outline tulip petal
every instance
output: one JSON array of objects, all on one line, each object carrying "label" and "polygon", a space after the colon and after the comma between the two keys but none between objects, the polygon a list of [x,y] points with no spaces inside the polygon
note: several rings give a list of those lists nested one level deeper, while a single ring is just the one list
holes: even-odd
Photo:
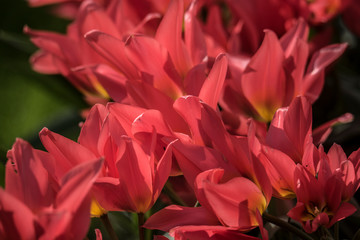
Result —
[{"label": "tulip petal", "polygon": [[307,69],[306,76],[305,74],[302,90],[302,95],[307,97],[312,104],[319,96],[324,84],[324,70],[327,66],[333,62],[345,51],[348,44],[344,43],[342,44],[336,44],[330,45],[321,49],[313,55],[311,60]]},{"label": "tulip petal", "polygon": [[330,222],[327,226],[327,227],[331,227],[332,225],[338,221],[339,221],[351,215],[357,211],[356,207],[355,207],[351,204],[347,202],[343,202],[337,210],[335,214],[332,218]]},{"label": "tulip petal", "polygon": [[164,231],[168,231],[173,228],[177,226],[198,225],[218,225],[219,223],[216,217],[204,207],[195,207],[197,208],[179,206],[175,205],[171,205],[167,207],[152,215],[146,222],[143,227],[150,229],[158,229]]},{"label": "tulip petal", "polygon": [[108,211],[132,211],[136,209],[130,198],[129,194],[126,189],[121,186],[119,179],[111,177],[100,177],[93,185],[92,191],[97,200],[102,207]]},{"label": "tulip petal", "polygon": [[189,55],[182,40],[182,31],[184,12],[184,4],[183,0],[171,0],[167,10],[157,30],[155,38],[161,45],[166,47],[170,55],[175,67],[182,77],[183,78],[191,67],[192,63]]},{"label": "tulip petal", "polygon": [[191,59],[193,64],[196,65],[200,63],[204,60],[207,55],[206,50],[206,45],[204,36],[199,23],[196,17],[195,7],[196,3],[192,2],[184,16],[184,23],[185,29],[184,33],[185,37],[185,43],[190,55],[191,55]]},{"label": "tulip petal", "polygon": [[203,103],[203,108],[201,114],[201,123],[204,131],[208,137],[211,144],[207,146],[212,146],[223,154],[226,160],[230,162],[239,172],[245,176],[253,177],[253,167],[252,160],[249,155],[250,154],[249,150],[248,139],[245,137],[236,137],[232,136],[227,132],[223,123],[214,110],[207,105]]},{"label": "tulip petal", "polygon": [[130,36],[127,40],[125,50],[126,55],[134,65],[138,68],[140,72],[146,73],[152,76],[151,85],[173,99],[177,99],[179,97],[183,94],[181,90],[182,85],[182,81],[173,64],[173,61],[170,56],[167,50],[158,42],[154,39],[146,36]]},{"label": "tulip petal", "polygon": [[110,17],[101,5],[97,4],[94,2],[89,1],[84,4],[82,4],[79,10],[79,14],[77,16],[76,22],[79,27],[79,34],[81,38],[88,32],[91,30],[96,29],[105,33],[111,34],[117,38],[121,38],[121,37],[118,31],[118,28]]},{"label": "tulip petal", "polygon": [[141,106],[147,109],[155,109],[167,114],[163,115],[165,119],[168,123],[173,131],[182,133],[189,134],[188,127],[184,121],[176,111],[174,110],[173,105],[174,101],[169,97],[157,89],[150,85],[146,83],[133,83],[127,85],[128,92],[130,96],[134,99],[138,106]]},{"label": "tulip petal", "polygon": [[96,179],[102,167],[103,163],[103,158],[95,161],[89,161],[78,165],[70,170],[61,180],[61,191],[57,194],[56,203],[58,209],[65,209],[69,210],[73,209],[77,209],[82,201],[87,195],[89,191]]},{"label": "tulip petal", "polygon": [[83,146],[71,140],[53,132],[44,127],[39,134],[41,140],[44,146],[47,150],[54,158],[57,162],[56,167],[57,176],[61,178],[63,175],[73,167],[81,163],[86,162],[97,159],[96,155],[89,150]]},{"label": "tulip petal", "polygon": [[115,68],[119,69],[121,73],[128,77],[128,79],[133,80],[138,79],[139,75],[136,69],[132,63],[128,59],[125,53],[125,43],[118,39],[110,35],[105,33],[98,30],[92,30],[86,34],[85,38],[88,42],[94,49],[96,51],[102,56],[110,62]]},{"label": "tulip petal", "polygon": [[[26,26],[24,28],[24,32],[30,36],[33,43],[44,51],[48,52],[56,56],[65,58],[71,60],[71,62],[70,65],[74,66],[80,61],[78,55],[79,49],[76,48],[77,44],[71,39],[59,34],[50,32],[42,31],[37,31],[33,30]],[[73,65],[71,63],[75,63]]]},{"label": "tulip petal", "polygon": [[199,95],[200,91],[204,83],[207,78],[206,73],[207,63],[203,62],[195,66],[187,72],[187,74],[183,82],[186,95],[200,96]]},{"label": "tulip petal", "polygon": [[149,141],[148,140],[146,134],[152,133],[154,127],[156,130],[156,134],[160,135],[160,138],[173,136],[173,132],[164,119],[163,116],[160,111],[156,110],[147,110],[136,118],[133,123],[132,126],[132,132],[135,137],[143,142]]},{"label": "tulip petal", "polygon": [[127,93],[125,85],[126,85],[127,78],[126,78],[121,74],[110,67],[107,65],[102,64],[95,66],[92,70],[97,79],[112,99],[116,102],[121,103],[127,100]]},{"label": "tulip petal", "polygon": [[284,50],[285,56],[287,58],[289,57],[296,47],[298,39],[305,41],[309,40],[308,39],[309,32],[309,28],[308,26],[303,18],[299,18],[299,19],[294,26],[281,37],[280,41],[281,45]]},{"label": "tulip petal", "polygon": [[[0,188],[0,237],[4,237],[3,239],[37,239],[37,234],[34,227],[36,223],[36,219],[31,210],[15,197]],[[43,230],[39,225],[39,230]]]},{"label": "tulip petal", "polygon": [[101,229],[95,229],[96,240],[103,240],[101,231],[99,230]]},{"label": "tulip petal", "polygon": [[292,159],[285,154],[278,150],[268,147],[264,147],[264,153],[267,157],[268,161],[264,162],[263,163],[272,185],[274,189],[278,196],[283,197],[293,197],[295,193],[295,188],[293,178],[296,165]]},{"label": "tulip petal", "polygon": [[[17,139],[12,148],[7,154],[8,161],[6,165],[6,190],[21,201],[27,204],[27,206],[35,212],[42,210],[41,209],[50,205],[55,194],[49,182],[49,178],[48,173],[42,164],[41,158],[36,153],[29,143],[21,139]],[[46,160],[50,160],[51,156],[46,152]]]},{"label": "tulip petal", "polygon": [[194,226],[182,226],[174,228],[170,230],[170,235],[174,236],[174,239],[185,240],[231,240],[235,239],[240,240],[259,240],[259,238],[246,235],[233,228],[231,228],[224,226],[208,226],[204,225],[198,226]]},{"label": "tulip petal", "polygon": [[83,126],[82,127],[78,140],[79,143],[87,148],[96,154],[98,151],[97,147],[98,143],[98,140],[102,125],[105,118],[107,114],[107,110],[104,106],[100,104],[95,104],[91,109]]},{"label": "tulip petal", "polygon": [[219,100],[221,92],[222,92],[225,79],[227,72],[227,70],[228,62],[225,54],[220,54],[215,60],[215,61],[214,65],[209,74],[209,75],[204,82],[199,94],[199,98],[202,100],[214,109],[217,109],[217,104]]},{"label": "tulip petal", "polygon": [[193,139],[194,143],[201,145],[208,145],[208,139],[207,139],[205,134],[199,123],[201,118],[201,112],[202,106],[199,98],[192,96],[187,96],[177,99],[173,105],[174,108],[181,116],[187,123],[190,129],[191,135],[192,140]]},{"label": "tulip petal", "polygon": [[335,125],[348,123],[353,121],[354,117],[351,113],[346,113],[342,115],[323,124],[313,130],[313,140],[315,145],[318,145],[324,142],[332,132],[332,129]]},{"label": "tulip petal", "polygon": [[250,61],[241,79],[242,89],[244,94],[247,99],[254,107],[263,120],[267,121],[271,120],[276,110],[280,107],[282,107],[286,96],[286,76],[283,68],[284,54],[279,42],[274,32],[269,30],[266,31],[264,40],[261,46]]},{"label": "tulip petal", "polygon": [[121,157],[116,164],[118,171],[119,175],[120,183],[125,190],[127,190],[130,197],[136,208],[135,211],[145,213],[148,209],[151,203],[153,194],[153,184],[152,165],[150,161],[151,160],[150,156],[146,154],[140,145],[133,140],[128,137],[123,136],[123,141],[126,147],[126,149],[124,153]]},{"label": "tulip petal", "polygon": [[187,143],[183,143],[179,141],[174,143],[174,154],[176,157],[178,164],[190,186],[193,187],[197,175],[202,172],[206,170],[217,168],[222,168],[227,169],[229,173],[233,173],[237,170],[232,169],[224,159],[221,153],[211,148],[196,145]]},{"label": "tulip petal", "polygon": [[[259,209],[262,213],[265,209],[267,204],[266,200],[261,191],[253,182],[248,179],[241,177],[236,177],[224,183],[213,182],[212,180],[207,178],[217,170],[209,170],[198,175],[196,181],[198,185],[203,187],[204,194],[208,203],[221,222],[226,225],[232,227],[245,230],[246,229],[250,229],[258,225],[256,218],[256,209]],[[233,190],[237,188],[237,192]]]},{"label": "tulip petal", "polygon": [[172,163],[172,147],[173,143],[179,140],[175,140],[169,144],[166,149],[158,163],[156,167],[156,172],[154,177],[153,192],[153,202],[155,202],[160,194],[165,184],[169,177],[171,171]]},{"label": "tulip petal", "polygon": [[46,52],[40,50],[31,56],[30,61],[32,65],[33,70],[45,74],[58,74],[60,73],[55,63],[56,61],[53,55]]},{"label": "tulip petal", "polygon": [[311,142],[312,124],[312,111],[310,103],[303,97],[296,97],[293,101],[289,107],[284,120],[284,130],[290,141],[294,146],[293,153],[289,154],[293,159],[298,161],[302,159],[302,156],[304,152],[304,147],[307,142]]},{"label": "tulip petal", "polygon": [[305,149],[307,143],[311,142],[312,117],[311,106],[307,100],[303,97],[298,97],[293,100],[290,106],[286,109],[284,108],[277,111],[271,124],[268,132],[266,138],[266,143],[273,148],[280,150],[286,154],[297,163],[301,163]]}]

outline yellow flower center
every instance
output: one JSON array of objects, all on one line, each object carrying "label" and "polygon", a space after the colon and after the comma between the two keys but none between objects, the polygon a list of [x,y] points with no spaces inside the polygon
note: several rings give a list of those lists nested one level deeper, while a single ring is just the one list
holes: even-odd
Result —
[{"label": "yellow flower center", "polygon": [[95,198],[93,198],[91,203],[91,207],[90,211],[91,217],[98,217],[102,216],[102,215],[107,213],[107,212],[104,208],[103,209]]}]

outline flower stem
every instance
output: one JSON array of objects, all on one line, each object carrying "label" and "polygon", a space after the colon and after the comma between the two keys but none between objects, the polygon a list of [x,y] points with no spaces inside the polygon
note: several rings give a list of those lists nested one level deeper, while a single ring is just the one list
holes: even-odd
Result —
[{"label": "flower stem", "polygon": [[141,213],[136,214],[138,215],[138,225],[139,239],[141,240],[145,240],[145,232],[143,227],[141,226],[143,225],[145,221],[144,215],[145,214]]},{"label": "flower stem", "polygon": [[[152,238],[152,231],[153,230],[144,228],[145,234],[145,240],[151,240]],[[145,219],[148,219],[152,214],[152,209],[151,209],[144,214]]]},{"label": "flower stem", "polygon": [[108,214],[102,214],[104,215],[100,216],[100,219],[105,228],[109,235],[111,240],[118,240],[117,236],[112,226],[110,220],[109,222]]},{"label": "flower stem", "polygon": [[264,220],[265,220],[272,223],[293,233],[300,237],[301,239],[308,240],[314,240],[312,237],[296,227],[280,219],[265,212],[262,215]]}]

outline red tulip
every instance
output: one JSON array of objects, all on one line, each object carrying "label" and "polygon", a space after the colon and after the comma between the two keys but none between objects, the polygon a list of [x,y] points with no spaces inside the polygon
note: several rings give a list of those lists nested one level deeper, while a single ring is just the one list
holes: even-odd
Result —
[{"label": "red tulip", "polygon": [[[101,105],[95,105],[90,112],[88,117],[83,126],[79,139],[79,143],[74,142],[50,131],[45,128],[40,134],[41,140],[51,155],[57,160],[58,164],[64,168],[88,161],[94,157],[102,157],[105,159],[103,168],[99,177],[96,181],[92,189],[94,197],[101,207],[107,211],[128,211],[144,213],[150,209],[158,197],[171,171],[171,147],[172,143],[168,142],[163,142],[162,146],[157,146],[158,138],[165,130],[159,128],[159,134],[156,128],[150,126],[150,138],[137,140],[132,133],[132,125],[136,126],[139,130],[142,124],[138,122],[139,115],[147,113],[150,119],[153,114],[158,120],[158,111],[145,112],[145,109],[119,104],[109,104],[107,109]],[[145,128],[149,126],[147,122],[143,124],[147,124]]]},{"label": "red tulip", "polygon": [[[178,164],[186,179],[193,188],[201,207],[194,208],[170,206],[152,216],[144,227],[160,229],[166,231],[181,226],[181,234],[190,234],[191,225],[199,226],[198,231],[199,236],[206,234],[207,228],[211,232],[214,226],[221,225],[228,227],[222,234],[226,235],[228,230],[234,229],[246,231],[262,224],[261,219],[258,215],[264,212],[271,198],[271,187],[266,173],[260,163],[259,158],[265,157],[261,154],[260,144],[254,136],[253,125],[248,137],[235,137],[228,134],[217,113],[210,107],[195,97],[188,96],[178,99],[175,103],[176,110],[182,115],[189,125],[191,132],[190,141],[181,140],[173,144],[175,154]],[[186,217],[190,214],[199,218]],[[202,231],[200,225],[204,225]]]},{"label": "red tulip", "polygon": [[292,102],[288,108],[281,108],[277,110],[269,128],[263,148],[264,154],[268,157],[263,159],[263,163],[272,183],[275,196],[283,198],[291,198],[295,197],[295,192],[296,184],[293,180],[293,175],[297,164],[301,164],[307,168],[310,172],[315,173],[317,163],[319,159],[316,148],[314,144],[313,135],[316,139],[318,145],[320,140],[324,141],[328,135],[327,132],[331,131],[331,126],[336,122],[340,121],[345,122],[349,120],[350,115],[348,114],[327,123],[319,127],[318,130],[312,130],[312,111],[310,103],[303,97],[297,97]]},{"label": "red tulip", "polygon": [[[150,14],[152,7],[147,8],[148,12],[143,14],[142,9],[129,1],[98,1],[83,1],[76,15],[76,19],[69,27],[66,35],[44,31],[36,31],[29,28],[25,27],[24,31],[29,34],[33,43],[41,49],[31,57],[31,62],[34,69],[39,72],[47,74],[59,73],[66,77],[69,81],[85,95],[90,103],[103,102],[110,97],[99,82],[97,78],[88,68],[93,65],[100,64],[111,64],[101,56],[90,46],[84,38],[84,34],[94,29],[100,30],[105,33],[110,34],[119,39],[125,38],[135,32],[154,32],[154,28],[144,24],[155,18],[159,18],[158,14]],[[127,68],[122,68],[121,74],[132,77],[136,74],[128,63]],[[124,87],[124,82],[120,84]]]},{"label": "red tulip", "polygon": [[54,239],[58,238],[75,239],[80,239],[85,237],[90,223],[90,204],[91,200],[89,192],[100,171],[103,160],[89,159],[87,163],[80,164],[59,176],[54,176],[50,169],[45,168],[47,161],[52,160],[51,155],[45,152],[35,150],[26,142],[18,138],[13,147],[8,153],[8,162],[6,166],[6,183],[5,190],[0,189],[0,233],[1,239]]},{"label": "red tulip", "polygon": [[[161,210],[150,217],[144,226],[145,228],[158,229],[165,231],[170,231],[170,235],[181,237],[189,237],[194,240],[196,236],[204,240],[206,236],[211,237],[224,237],[225,239],[236,236],[240,239],[258,239],[252,238],[242,233],[257,226],[263,227],[260,212],[264,211],[267,205],[266,199],[262,192],[254,183],[247,179],[242,177],[236,177],[228,181],[223,182],[222,177],[223,179],[224,169],[211,169],[198,175],[195,186],[195,191],[201,207],[190,208],[172,205]],[[267,239],[267,233],[262,230],[263,236]]]},{"label": "red tulip", "polygon": [[[85,36],[89,43],[105,58],[114,66],[120,70],[128,68],[130,62],[130,69],[136,69],[137,77],[128,78],[126,85],[126,90],[133,104],[149,109],[155,109],[169,114],[164,115],[167,121],[175,131],[188,133],[182,120],[172,108],[173,101],[184,95],[196,95],[215,109],[219,100],[227,72],[227,58],[223,54],[218,56],[209,72],[207,68],[206,49],[204,49],[202,32],[198,25],[198,21],[193,12],[193,4],[184,15],[184,1],[171,1],[169,7],[160,24],[154,37],[143,35],[131,35],[124,44],[117,36],[95,30],[90,32]],[[121,99],[123,93],[122,86],[123,78],[119,73],[118,76],[108,74],[105,70],[97,68],[93,72],[99,79],[103,86],[113,88],[108,90],[113,99]],[[185,38],[183,39],[182,25],[185,15]],[[119,91],[114,90],[117,82]]]},{"label": "red tulip", "polygon": [[296,189],[297,203],[295,207],[288,212],[288,216],[300,222],[306,232],[310,233],[316,231],[319,226],[324,226],[327,228],[331,227],[334,223],[347,217],[355,212],[356,208],[349,203],[342,200],[342,194],[344,191],[343,180],[334,174],[331,173],[329,164],[326,160],[321,159],[318,166],[318,170],[315,176],[307,170],[304,166],[298,165],[294,172],[294,180],[296,183]]},{"label": "red tulip", "polygon": [[324,72],[325,68],[339,57],[345,50],[347,44],[336,44],[325,47],[316,52],[311,59],[307,66],[309,47],[307,43],[308,31],[308,25],[301,19],[284,35],[279,40],[272,30],[266,30],[263,43],[244,69],[239,69],[230,62],[230,70],[232,74],[232,79],[225,88],[223,105],[226,110],[233,113],[236,107],[235,113],[247,116],[252,116],[256,119],[261,121],[270,122],[278,108],[288,106],[295,97],[299,95],[304,96],[312,103],[317,99],[322,89],[324,82]]}]

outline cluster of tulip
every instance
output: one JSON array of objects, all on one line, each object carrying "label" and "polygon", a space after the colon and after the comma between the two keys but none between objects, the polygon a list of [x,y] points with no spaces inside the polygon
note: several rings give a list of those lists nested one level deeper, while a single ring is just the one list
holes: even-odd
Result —
[{"label": "cluster of tulip", "polygon": [[[345,12],[344,22],[356,33],[360,30],[353,19],[360,14],[360,1],[301,0],[297,1],[199,0],[84,0],[72,1],[28,0],[33,7],[57,2],[57,13],[73,18],[65,35],[25,28],[33,43],[41,49],[31,57],[32,66],[38,72],[63,75],[83,94],[91,108],[82,113],[86,119],[81,125],[81,132],[77,143],[45,128],[40,133],[40,139],[47,152],[34,149],[25,140],[17,139],[7,156],[5,189],[0,188],[0,239],[84,239],[88,233],[91,217],[105,218],[110,211],[138,213],[139,221],[139,238],[145,240],[144,229],[158,229],[156,239],[267,239],[272,238],[275,224],[302,240],[338,236],[335,225],[341,220],[353,214],[357,209],[350,201],[360,185],[360,148],[347,157],[340,145],[335,144],[326,152],[322,146],[335,124],[349,122],[354,117],[347,113],[313,130],[312,105],[322,92],[326,68],[341,56],[347,47],[346,43],[328,45],[331,29],[324,27],[309,41],[309,28],[318,26]],[[270,214],[269,203],[275,198],[284,203],[290,223]],[[158,198],[167,206],[154,213],[153,207]],[[110,237],[115,240],[117,235],[106,222]],[[95,237],[102,240],[102,233],[97,228]]]}]

